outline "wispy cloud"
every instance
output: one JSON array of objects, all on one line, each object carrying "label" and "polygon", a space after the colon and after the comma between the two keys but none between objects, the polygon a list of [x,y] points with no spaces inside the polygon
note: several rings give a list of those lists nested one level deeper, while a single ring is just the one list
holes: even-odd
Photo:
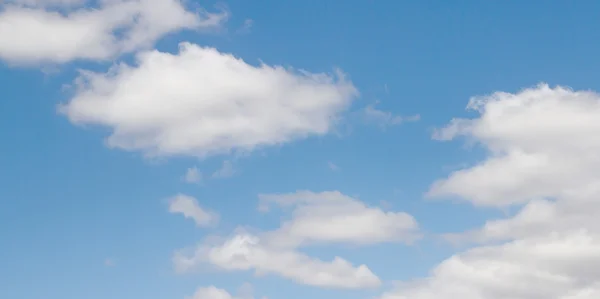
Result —
[{"label": "wispy cloud", "polygon": [[385,127],[390,126],[397,125],[408,122],[414,122],[420,120],[420,115],[418,114],[413,115],[409,116],[404,116],[396,115],[391,112],[382,110],[375,108],[379,101],[375,102],[375,103],[364,108],[363,113],[365,120],[370,123],[374,123],[381,127]]},{"label": "wispy cloud", "polygon": [[115,267],[116,265],[116,261],[114,259],[110,258],[106,258],[104,261],[104,266],[109,267]]},{"label": "wispy cloud", "polygon": [[254,20],[250,19],[246,19],[243,24],[236,32],[238,34],[245,34],[250,33],[254,25]]},{"label": "wispy cloud", "polygon": [[212,175],[213,178],[228,178],[233,176],[238,172],[234,167],[232,162],[228,160],[224,160],[222,165],[220,169],[216,170]]},{"label": "wispy cloud", "polygon": [[330,161],[328,161],[327,164],[328,168],[333,171],[339,171],[340,169],[340,167],[334,163]]},{"label": "wispy cloud", "polygon": [[195,184],[200,183],[202,180],[202,173],[196,168],[198,167],[191,167],[193,168],[188,168],[184,177],[184,181]]}]

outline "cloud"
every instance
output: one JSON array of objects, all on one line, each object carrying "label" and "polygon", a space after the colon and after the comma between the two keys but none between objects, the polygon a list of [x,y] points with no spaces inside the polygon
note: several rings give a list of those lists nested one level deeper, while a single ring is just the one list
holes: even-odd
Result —
[{"label": "cloud", "polygon": [[189,183],[200,183],[202,180],[202,174],[198,169],[197,167],[192,167],[194,168],[188,168],[184,177],[184,180]]},{"label": "cloud", "polygon": [[598,235],[591,235],[583,231],[560,234],[548,234],[543,236],[517,240],[503,245],[476,248],[449,258],[434,269],[430,278],[404,285],[394,292],[383,295],[381,299],[450,299],[454,298],[475,299],[537,299],[598,298],[584,295],[589,292],[596,296],[600,294],[600,267],[600,239]]},{"label": "cloud", "polygon": [[428,278],[405,283],[401,287],[382,296],[383,299],[428,299],[432,298],[499,299],[511,298],[518,299],[591,299],[600,297],[600,221],[597,216],[600,211],[600,176],[597,171],[600,161],[600,95],[590,91],[576,91],[563,87],[552,87],[543,84],[515,93],[497,92],[487,96],[471,98],[468,108],[479,114],[471,119],[455,119],[447,126],[437,131],[434,137],[440,140],[450,140],[462,135],[471,142],[481,145],[488,153],[486,158],[474,166],[455,171],[447,178],[434,183],[428,193],[432,196],[449,196],[458,197],[477,206],[498,207],[514,206],[518,211],[503,218],[489,220],[480,228],[449,236],[462,240],[477,242],[475,247],[451,257],[434,268]]},{"label": "cloud", "polygon": [[381,280],[365,265],[356,266],[341,257],[336,257],[329,262],[310,257],[298,251],[300,247],[313,246],[335,243],[344,244],[368,245],[386,242],[410,242],[417,237],[417,224],[410,215],[398,212],[384,212],[377,208],[369,207],[357,200],[344,195],[337,191],[317,193],[306,191],[301,191],[297,193],[261,195],[259,209],[264,212],[269,211],[271,205],[292,208],[292,217],[275,230],[251,234],[244,232],[239,232],[224,240],[200,245],[193,252],[179,251],[174,255],[174,265],[179,272],[187,272],[206,264],[228,271],[254,270],[257,275],[274,274],[282,276],[302,284],[321,287],[354,289],[379,287]]},{"label": "cloud", "polygon": [[339,171],[340,169],[340,167],[334,163],[330,161],[328,161],[327,164],[328,168],[333,171]]},{"label": "cloud", "polygon": [[196,199],[190,196],[182,194],[179,194],[169,199],[169,213],[178,213],[182,214],[186,218],[192,218],[198,227],[204,227],[213,225],[217,223],[220,217],[214,212],[203,209],[198,203]]},{"label": "cloud", "polygon": [[79,88],[75,96],[59,109],[74,123],[98,125],[109,128],[112,132],[106,141],[109,146],[132,151],[141,151],[150,156],[188,155],[199,157],[228,153],[234,150],[249,151],[258,147],[282,144],[313,135],[324,135],[332,130],[337,120],[358,93],[354,86],[339,72],[336,77],[323,74],[315,74],[265,65],[253,66],[231,55],[221,53],[212,48],[204,48],[188,43],[182,43],[178,55],[156,51],[141,52],[137,56],[137,66],[119,65],[107,73],[83,72],[79,80]]},{"label": "cloud", "polygon": [[331,261],[327,262],[312,258],[293,250],[279,249],[264,245],[257,236],[246,234],[238,234],[220,245],[214,246],[200,246],[191,257],[177,252],[174,257],[174,261],[177,271],[186,272],[206,262],[221,269],[231,271],[254,270],[257,275],[276,274],[292,280],[300,284],[322,287],[335,288],[346,288],[351,289],[376,287],[381,284],[379,278],[373,274],[367,266],[363,265],[356,267],[344,259],[336,257]]},{"label": "cloud", "polygon": [[194,295],[186,297],[186,299],[251,299],[254,297],[235,297],[233,296],[225,290],[212,286],[208,287],[202,287],[197,289]]},{"label": "cloud", "polygon": [[292,208],[292,218],[282,223],[279,229],[265,234],[264,238],[274,246],[295,248],[304,245],[330,243],[340,243],[366,245],[389,242],[401,242],[410,243],[419,238],[418,225],[412,216],[403,212],[387,212],[377,207],[370,207],[358,200],[336,191],[316,193],[309,191],[300,191],[295,193],[283,194],[259,195],[260,201],[259,210],[268,211],[271,205],[275,205]]},{"label": "cloud", "polygon": [[250,19],[245,19],[243,24],[236,32],[236,33],[241,34],[245,34],[250,33],[254,25],[254,20]]},{"label": "cloud", "polygon": [[251,299],[254,298],[254,288],[252,284],[248,283],[245,283],[241,285],[238,291],[239,297],[247,299]]},{"label": "cloud", "polygon": [[[253,287],[250,283],[245,283],[240,287],[239,294],[236,296],[232,295],[228,292],[226,290],[215,287],[216,286],[202,287],[198,288],[195,293],[191,296],[187,296],[186,299],[254,299],[253,291]],[[262,297],[262,299],[267,299],[266,297]]]},{"label": "cloud", "polygon": [[232,162],[228,160],[224,160],[221,167],[212,174],[213,179],[214,178],[227,178],[231,177],[237,173],[237,171],[233,166]]},{"label": "cloud", "polygon": [[106,258],[104,261],[104,265],[107,267],[115,267],[116,265],[116,261],[114,259],[110,258]]},{"label": "cloud", "polygon": [[379,102],[378,100],[375,104],[367,106],[363,111],[364,118],[368,122],[376,124],[381,127],[385,127],[394,125],[398,125],[407,122],[412,122],[420,120],[420,115],[406,116],[407,117],[392,114],[391,112],[380,110],[375,107]]},{"label": "cloud", "polygon": [[115,58],[119,55],[151,47],[158,39],[167,34],[184,29],[206,30],[220,27],[228,16],[227,12],[210,13],[202,10],[198,13],[188,12],[179,0],[100,0],[97,7],[84,6],[84,1],[70,0],[19,0],[0,5],[0,59],[16,64],[63,63],[75,60],[106,60]]},{"label": "cloud", "polygon": [[589,232],[595,234],[600,233],[600,228],[597,216],[600,212],[600,184],[595,183],[590,186],[584,187],[574,192],[567,192],[563,195],[552,199],[533,199],[521,207],[513,216],[506,218],[487,220],[483,227],[463,233],[449,234],[445,237],[454,241],[469,242],[484,242],[509,240],[537,236],[550,231],[563,233],[584,228]]},{"label": "cloud", "polygon": [[75,6],[80,6],[88,0],[4,0],[3,2],[7,4],[16,4],[21,5],[27,7],[67,7],[67,8]]},{"label": "cloud", "polygon": [[471,141],[481,144],[489,153],[489,158],[473,167],[454,172],[451,176],[434,184],[430,191],[430,196],[459,196],[477,205],[486,206],[505,206],[524,203],[533,199],[554,198],[598,182],[597,169],[600,164],[600,157],[596,154],[600,148],[600,94],[588,91],[575,91],[562,87],[551,88],[543,84],[534,88],[526,89],[516,94],[498,92],[488,96],[471,98],[468,108],[480,114],[480,117],[473,119],[455,119],[447,126],[437,131],[434,137],[440,140],[449,140],[462,135]]}]

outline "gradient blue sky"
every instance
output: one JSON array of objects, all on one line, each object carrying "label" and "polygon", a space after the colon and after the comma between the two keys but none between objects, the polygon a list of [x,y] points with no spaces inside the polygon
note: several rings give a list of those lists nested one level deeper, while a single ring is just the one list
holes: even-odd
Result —
[{"label": "gradient blue sky", "polygon": [[[576,90],[600,90],[596,74],[600,68],[599,19],[600,3],[596,1],[396,1],[365,0],[333,1],[253,1],[229,0],[218,4],[231,14],[219,30],[208,32],[184,30],[161,36],[152,47],[164,52],[177,52],[177,43],[185,41],[230,53],[255,66],[261,63],[328,73],[339,67],[361,93],[342,114],[343,120],[325,135],[295,139],[279,145],[261,147],[241,157],[228,154],[211,155],[202,159],[183,154],[149,159],[141,151],[107,147],[104,140],[112,131],[107,126],[75,125],[64,115],[57,112],[57,105],[70,102],[74,92],[64,87],[76,78],[78,68],[104,72],[116,61],[132,62],[132,52],[103,61],[83,59],[22,65],[1,54],[8,37],[0,37],[0,114],[0,163],[0,297],[15,299],[91,299],[122,298],[167,299],[191,296],[197,288],[214,285],[235,295],[243,284],[251,284],[256,298],[373,298],[393,289],[396,281],[407,281],[428,276],[432,267],[465,248],[453,246],[439,238],[444,233],[462,232],[482,226],[489,219],[505,216],[507,208],[479,207],[459,200],[425,199],[432,183],[488,157],[484,148],[468,146],[464,139],[442,142],[431,139],[434,131],[458,117],[477,118],[479,113],[465,110],[470,97],[500,91],[514,93],[542,82],[570,87]],[[238,226],[263,231],[276,229],[286,212],[258,213],[259,194],[293,193],[299,190],[318,192],[335,190],[382,209],[407,212],[414,217],[425,237],[414,244],[384,243],[362,246],[336,244],[300,249],[312,257],[329,260],[338,255],[356,265],[365,264],[383,283],[379,288],[359,289],[319,288],[274,275],[256,276],[253,271],[223,271],[201,267],[195,273],[177,274],[171,258],[176,250],[194,246],[210,235],[230,236]],[[220,214],[220,223],[210,227],[196,227],[191,220],[170,212],[168,199],[179,193],[195,197],[202,207]],[[381,125],[366,122],[362,116],[364,108],[377,102],[377,109],[404,117],[420,114],[420,120]],[[210,175],[222,166],[223,161],[230,161],[236,171],[231,177],[213,179]],[[1,21],[10,12],[7,5],[0,13],[0,34],[19,34],[20,28]],[[196,167],[203,177],[199,184],[184,181],[186,169]],[[217,11],[212,1],[192,1],[185,6]]]}]

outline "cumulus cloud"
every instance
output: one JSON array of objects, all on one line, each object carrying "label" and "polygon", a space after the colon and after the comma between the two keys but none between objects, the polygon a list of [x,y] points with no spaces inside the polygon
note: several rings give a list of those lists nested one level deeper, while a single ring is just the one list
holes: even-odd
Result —
[{"label": "cumulus cloud", "polygon": [[219,221],[219,216],[215,213],[211,211],[206,210],[201,207],[196,199],[190,196],[182,194],[179,194],[169,199],[169,213],[178,213],[182,214],[186,218],[191,218],[195,222],[197,226],[201,227],[210,226],[215,224]]},{"label": "cumulus cloud", "polygon": [[257,275],[276,274],[302,284],[314,286],[333,288],[363,288],[376,287],[381,284],[379,279],[366,265],[354,266],[349,262],[339,257],[335,257],[332,261],[323,261],[292,250],[274,248],[265,244],[256,236],[248,234],[240,234],[233,237],[222,244],[214,246],[200,246],[191,257],[181,253],[176,253],[174,257],[175,268],[181,272],[188,271],[206,262],[221,269],[230,271],[237,270],[254,270]]},{"label": "cumulus cloud", "polygon": [[448,259],[433,269],[429,278],[406,283],[396,290],[383,295],[381,299],[444,299],[448,298],[483,299],[591,299],[600,296],[600,221],[597,216],[600,211],[600,176],[596,170],[600,163],[598,152],[600,146],[600,95],[590,91],[576,91],[563,87],[551,87],[544,84],[515,93],[496,92],[490,95],[471,99],[468,107],[479,115],[471,119],[456,119],[435,134],[435,139],[446,140],[461,136],[484,147],[489,155],[477,165],[453,172],[449,177],[433,184],[429,195],[459,197],[475,205],[496,207],[517,206],[517,212],[504,218],[490,220],[481,228],[451,236],[466,240],[484,243]]},{"label": "cumulus cloud", "polygon": [[229,17],[227,12],[210,13],[202,10],[198,13],[189,12],[179,0],[101,0],[96,7],[86,6],[84,0],[16,0],[0,5],[0,59],[17,64],[63,63],[75,60],[107,60],[122,54],[150,47],[162,36],[183,29],[203,29],[218,28]]},{"label": "cumulus cloud", "polygon": [[138,53],[136,66],[120,64],[107,73],[83,72],[79,80],[79,88],[74,97],[59,109],[74,123],[100,125],[113,131],[106,141],[109,146],[132,151],[141,151],[148,155],[188,155],[200,157],[231,152],[232,150],[249,151],[258,147],[281,144],[312,135],[323,135],[332,131],[340,113],[346,109],[357,94],[357,90],[339,71],[335,77],[324,74],[315,74],[265,65],[253,66],[231,55],[222,53],[212,48],[204,48],[188,43],[181,43],[179,53],[174,54],[152,51]]},{"label": "cumulus cloud", "polygon": [[365,203],[336,191],[316,193],[309,191],[300,191],[295,193],[285,194],[267,194],[259,196],[260,200],[259,210],[268,211],[271,205],[293,208],[291,219],[284,221],[279,229],[265,234],[264,238],[274,246],[297,247],[304,245],[324,243],[340,243],[365,245],[389,242],[403,242],[410,243],[419,237],[418,224],[412,216],[403,212],[384,211],[377,207],[369,207]]},{"label": "cumulus cloud", "polygon": [[174,263],[178,271],[183,272],[190,271],[202,265],[209,264],[223,270],[254,270],[257,275],[274,274],[282,276],[302,284],[321,287],[354,289],[378,287],[382,282],[365,264],[356,266],[341,257],[336,257],[329,262],[310,257],[299,251],[300,247],[332,243],[366,245],[387,242],[409,242],[417,236],[417,224],[410,215],[398,212],[386,212],[374,207],[369,207],[357,200],[335,191],[318,193],[302,191],[296,193],[260,195],[260,211],[267,212],[274,205],[293,209],[291,220],[284,221],[279,229],[252,234],[243,232],[221,241],[210,244],[205,243],[196,248],[191,254],[185,250],[177,252],[174,257]]},{"label": "cumulus cloud", "polygon": [[453,298],[476,299],[539,299],[594,298],[583,296],[588,293],[598,295],[600,278],[600,236],[587,234],[584,230],[562,234],[551,234],[523,239],[497,246],[479,247],[454,256],[446,260],[433,270],[433,276],[429,279],[414,282],[403,286],[394,292],[384,295],[381,299],[449,299]]},{"label": "cumulus cloud", "polygon": [[575,91],[561,87],[551,88],[547,85],[540,85],[534,88],[526,89],[516,94],[499,92],[486,96],[471,99],[467,108],[480,114],[480,117],[473,119],[455,119],[447,126],[437,131],[434,137],[441,140],[448,140],[461,136],[480,144],[489,152],[489,158],[473,167],[454,172],[451,176],[434,184],[429,193],[433,196],[458,196],[477,205],[486,206],[504,206],[524,203],[532,199],[555,198],[569,192],[573,192],[598,181],[596,168],[600,165],[600,158],[597,154],[600,146],[600,95],[590,91]]}]

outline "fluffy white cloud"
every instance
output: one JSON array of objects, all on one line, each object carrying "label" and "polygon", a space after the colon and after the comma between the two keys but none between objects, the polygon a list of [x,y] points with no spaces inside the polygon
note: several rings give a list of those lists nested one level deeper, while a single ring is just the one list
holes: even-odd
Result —
[{"label": "fluffy white cloud", "polygon": [[471,98],[468,108],[479,113],[480,117],[473,119],[454,119],[448,126],[436,132],[435,139],[448,140],[460,136],[464,136],[484,146],[489,152],[489,158],[474,167],[455,172],[448,178],[434,183],[429,195],[438,196],[454,195],[468,200],[477,205],[500,206],[523,203],[533,199],[554,198],[568,192],[572,192],[598,181],[597,169],[600,164],[600,157],[597,153],[600,147],[600,95],[590,91],[574,91],[561,87],[551,88],[546,85],[540,85],[534,88],[524,90],[516,94],[498,92],[487,96]]},{"label": "fluffy white cloud", "polygon": [[321,245],[328,243],[335,243],[365,245],[386,242],[409,242],[418,237],[416,222],[409,214],[398,212],[387,212],[375,207],[370,207],[359,201],[335,191],[318,193],[306,191],[300,191],[292,194],[282,194],[260,195],[259,209],[266,213],[272,205],[292,208],[292,218],[282,223],[279,229],[254,234],[238,233],[228,239],[210,244],[206,243],[195,249],[192,253],[181,251],[175,254],[174,261],[176,268],[183,273],[206,263],[224,270],[253,270],[258,274],[276,274],[306,285],[334,288],[367,288],[376,287],[381,284],[379,278],[365,265],[356,266],[337,256],[331,261],[324,261],[307,256],[299,251],[300,246]]},{"label": "fluffy white cloud", "polygon": [[584,228],[592,233],[600,233],[600,223],[597,216],[600,212],[600,184],[593,184],[587,188],[583,187],[575,192],[566,192],[562,195],[553,199],[535,199],[526,204],[513,216],[509,218],[488,220],[483,227],[465,233],[453,234],[447,234],[448,238],[454,241],[468,241],[483,242],[508,240],[540,235],[550,231],[555,232],[564,232]]},{"label": "fluffy white cloud", "polygon": [[162,36],[181,29],[205,29],[219,27],[227,18],[227,12],[209,13],[205,11],[194,13],[187,11],[179,0],[100,0],[97,7],[86,7],[84,1],[70,0],[16,0],[2,5],[0,9],[0,59],[18,64],[61,63],[79,59],[96,60],[104,60],[114,58],[120,54],[134,51],[150,47]]},{"label": "fluffy white cloud", "polygon": [[305,245],[324,243],[340,243],[364,245],[388,242],[405,242],[410,243],[419,237],[417,221],[410,215],[403,212],[385,211],[377,207],[370,207],[358,200],[336,191],[318,193],[307,191],[300,191],[292,194],[282,194],[260,195],[260,210],[267,211],[271,204],[293,208],[291,219],[284,222],[280,228],[274,231],[266,233],[263,238],[273,246],[294,248]]},{"label": "fluffy white cloud", "polygon": [[546,299],[593,298],[590,294],[598,294],[600,278],[600,235],[589,235],[584,231],[575,231],[562,234],[551,234],[514,241],[503,245],[476,248],[449,258],[433,270],[431,278],[407,284],[395,291],[384,295],[381,299],[451,299],[455,298],[474,299]]},{"label": "fluffy white cloud", "polygon": [[257,275],[276,274],[292,280],[298,283],[307,285],[334,288],[363,288],[376,287],[381,284],[379,279],[365,264],[355,267],[349,262],[339,257],[335,257],[332,261],[328,262],[313,258],[292,250],[274,248],[262,243],[257,236],[246,234],[240,234],[233,237],[222,244],[214,246],[199,246],[191,257],[181,253],[175,253],[174,262],[177,270],[181,272],[189,271],[202,264],[207,263],[224,270],[254,270]]},{"label": "fluffy white cloud", "polygon": [[137,55],[137,66],[119,65],[107,73],[83,72],[77,94],[60,109],[73,123],[101,125],[113,131],[107,142],[109,146],[130,150],[139,150],[149,155],[181,155],[204,156],[229,152],[233,150],[248,151],[260,146],[280,144],[311,135],[322,135],[331,131],[340,113],[349,105],[358,92],[338,71],[336,78],[323,74],[313,74],[303,71],[297,72],[287,69],[265,65],[253,66],[231,55],[221,53],[212,48],[205,48],[182,42],[178,55],[156,51],[143,52]]},{"label": "fluffy white cloud", "polygon": [[431,186],[430,195],[460,197],[476,205],[497,207],[517,205],[520,210],[504,219],[489,220],[482,228],[451,237],[480,242],[494,241],[497,245],[482,245],[449,258],[434,269],[429,278],[405,284],[397,290],[384,295],[383,299],[444,299],[448,298],[483,299],[552,299],[597,298],[600,293],[600,221],[597,216],[600,211],[600,175],[597,171],[600,161],[600,95],[590,91],[575,91],[561,87],[551,88],[545,84],[513,94],[498,92],[488,96],[473,98],[468,106],[480,114],[474,119],[455,119],[446,127],[435,134],[435,138],[445,140],[463,136],[484,146],[490,152],[486,159],[473,167],[459,170]]},{"label": "fluffy white cloud", "polygon": [[219,216],[214,212],[203,209],[198,203],[196,199],[190,196],[182,194],[179,194],[169,199],[169,212],[174,213],[178,213],[182,214],[186,218],[192,218],[198,227],[214,225],[219,220]]}]

